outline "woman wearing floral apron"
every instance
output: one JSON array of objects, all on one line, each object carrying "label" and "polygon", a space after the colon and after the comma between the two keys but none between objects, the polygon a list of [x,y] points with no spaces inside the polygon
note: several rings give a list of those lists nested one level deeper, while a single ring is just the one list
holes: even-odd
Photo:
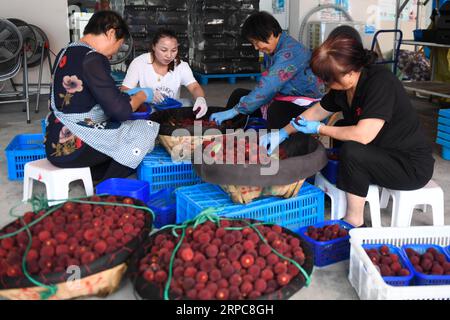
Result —
[{"label": "woman wearing floral apron", "polygon": [[111,70],[108,59],[118,51],[128,33],[128,28],[122,17],[112,11],[99,11],[89,21],[79,42],[69,44],[58,55],[53,74],[53,82],[50,98],[50,112],[47,118],[46,138],[45,145],[48,160],[56,166],[64,168],[90,167],[94,182],[109,178],[129,176],[139,164],[147,153],[153,150],[160,124],[145,120],[128,120],[130,116],[143,102],[152,100],[153,94],[151,89],[143,88],[133,96],[120,92],[110,74]]}]

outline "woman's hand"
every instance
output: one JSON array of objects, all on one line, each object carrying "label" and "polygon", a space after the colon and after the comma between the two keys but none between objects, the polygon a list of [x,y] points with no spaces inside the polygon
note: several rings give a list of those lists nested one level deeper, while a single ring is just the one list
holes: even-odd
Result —
[{"label": "woman's hand", "polygon": [[235,117],[239,114],[239,112],[233,108],[222,112],[213,113],[210,117],[210,121],[214,121],[219,125],[221,125],[223,121],[230,120],[228,119],[232,119]]},{"label": "woman's hand", "polygon": [[157,89],[154,92],[153,100],[152,103],[156,104],[160,104],[164,102],[164,101],[167,97],[162,92]]},{"label": "woman's hand", "polygon": [[319,134],[319,131],[320,127],[324,124],[319,121],[312,121],[306,120],[302,117],[298,118],[292,118],[291,122],[289,123],[298,131],[307,134]]},{"label": "woman's hand", "polygon": [[145,102],[150,103],[152,103],[153,99],[153,89],[149,88],[135,88],[131,89],[124,92],[131,96],[136,94],[139,92],[143,92],[146,96]]},{"label": "woman's hand", "polygon": [[271,155],[276,148],[284,141],[289,137],[289,135],[287,131],[283,128],[276,132],[271,132],[261,137],[259,145],[266,148],[268,151],[268,155]]},{"label": "woman's hand", "polygon": [[204,116],[206,113],[208,109],[208,107],[206,101],[204,97],[198,97],[195,102],[193,107],[193,111],[196,115],[196,119],[198,119]]}]

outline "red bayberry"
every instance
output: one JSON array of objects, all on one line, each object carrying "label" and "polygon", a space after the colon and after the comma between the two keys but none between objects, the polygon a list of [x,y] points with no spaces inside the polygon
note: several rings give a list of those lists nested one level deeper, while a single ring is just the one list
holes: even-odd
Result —
[{"label": "red bayberry", "polygon": [[244,268],[248,268],[254,264],[254,259],[253,255],[249,254],[244,254],[243,256],[242,254],[240,261],[242,265]]}]

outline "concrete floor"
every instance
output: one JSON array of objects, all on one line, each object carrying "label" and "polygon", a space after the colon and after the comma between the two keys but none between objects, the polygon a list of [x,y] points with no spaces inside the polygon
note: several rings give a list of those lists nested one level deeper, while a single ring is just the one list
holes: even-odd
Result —
[{"label": "concrete floor", "polygon": [[[312,299],[337,299],[348,300],[359,299],[356,293],[348,281],[349,261],[344,261],[324,268],[314,268],[311,285],[297,292],[291,299],[307,300]],[[421,99],[411,96],[412,103],[420,115],[421,120],[429,138],[433,143],[436,162],[433,179],[443,188],[445,196],[445,225],[450,224],[450,162],[442,159],[440,155],[440,146],[433,142],[436,138],[437,114],[439,107],[436,103],[430,103],[425,99]],[[22,110],[23,104],[8,104],[0,105],[0,149],[4,150],[14,136],[23,133],[36,133],[41,132],[40,121],[47,113],[47,104],[46,95],[41,99],[39,113],[31,113],[31,124],[26,124],[26,115]],[[13,220],[8,213],[10,209],[22,200],[22,181],[9,181],[7,177],[7,165],[4,153],[0,152],[0,227]],[[208,85],[204,86],[207,96],[208,106],[224,106],[228,97],[234,89],[239,87],[252,89],[256,83],[250,80],[238,80],[238,84],[232,85],[228,84],[225,80],[220,79],[211,81]],[[121,299],[135,299],[131,284],[126,278],[118,291],[106,298],[114,300]],[[417,210],[413,216],[412,225],[432,225],[431,209],[424,213]],[[384,226],[390,226],[390,214],[392,206],[392,201],[387,208],[382,210],[382,222]],[[71,196],[84,195],[81,186],[75,182],[71,187]],[[35,192],[44,192],[43,184],[35,183]],[[370,217],[367,205],[365,214],[366,222],[370,226]],[[330,218],[329,207],[329,202],[327,201],[325,216]],[[19,207],[19,212],[25,212],[27,206]],[[187,97],[186,91],[182,91],[182,97]],[[33,98],[31,109],[34,109],[35,102]]]}]

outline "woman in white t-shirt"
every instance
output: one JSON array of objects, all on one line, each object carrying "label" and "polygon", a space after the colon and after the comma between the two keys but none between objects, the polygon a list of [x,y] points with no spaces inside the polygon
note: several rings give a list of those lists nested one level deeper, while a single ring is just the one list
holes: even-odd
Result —
[{"label": "woman in white t-shirt", "polygon": [[185,62],[180,60],[178,53],[178,41],[175,33],[168,29],[160,29],[153,38],[149,53],[140,55],[131,62],[122,86],[122,90],[128,90],[138,86],[142,88],[152,88],[154,92],[154,101],[161,102],[166,97],[179,99],[181,85],[185,86],[193,96],[195,100],[193,111],[197,113],[196,118],[201,118],[207,113],[207,106],[203,89],[195,79],[189,65]]}]

